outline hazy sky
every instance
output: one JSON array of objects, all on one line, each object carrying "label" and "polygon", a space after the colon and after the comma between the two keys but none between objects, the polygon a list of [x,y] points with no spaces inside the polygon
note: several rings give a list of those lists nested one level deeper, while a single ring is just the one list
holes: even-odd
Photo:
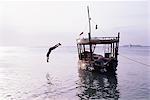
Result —
[{"label": "hazy sky", "polygon": [[121,40],[120,45],[129,44],[133,44],[150,45],[150,18],[149,20],[150,15],[150,11],[147,10],[149,6],[148,1],[122,1],[124,2],[118,1],[109,1],[105,2],[103,1],[85,2],[77,1],[79,2],[71,1],[32,1],[4,1],[0,1],[0,46],[47,46],[52,45],[60,41],[64,45],[76,45],[76,39],[81,32],[84,31],[84,36],[86,36],[88,32],[87,6],[88,4],[90,8],[90,13],[92,20],[92,26],[95,26],[95,23],[98,24],[98,30],[92,29],[92,36],[113,36],[117,35],[117,32],[121,32]]}]

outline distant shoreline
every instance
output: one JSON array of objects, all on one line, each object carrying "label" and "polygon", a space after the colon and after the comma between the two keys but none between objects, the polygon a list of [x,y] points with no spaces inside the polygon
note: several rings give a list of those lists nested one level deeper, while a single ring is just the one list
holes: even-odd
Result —
[{"label": "distant shoreline", "polygon": [[150,46],[137,45],[123,45],[120,47],[150,47]]}]

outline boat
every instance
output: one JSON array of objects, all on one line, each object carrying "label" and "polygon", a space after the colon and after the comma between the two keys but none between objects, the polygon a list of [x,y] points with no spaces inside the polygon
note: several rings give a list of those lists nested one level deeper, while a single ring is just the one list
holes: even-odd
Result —
[{"label": "boat", "polygon": [[[88,36],[87,38],[83,37],[84,38],[79,38],[75,41],[77,41],[77,45],[79,61],[79,68],[85,70],[95,71],[104,72],[112,72],[116,71],[116,68],[118,64],[118,54],[119,42],[120,34],[118,31],[118,35],[115,37],[92,37],[91,34],[91,19],[89,11],[89,7],[87,6],[88,13],[89,31]],[[102,54],[95,53],[95,48],[99,47],[100,50],[100,46],[106,46],[106,47],[108,50]],[[96,26],[97,28],[97,25]]]}]

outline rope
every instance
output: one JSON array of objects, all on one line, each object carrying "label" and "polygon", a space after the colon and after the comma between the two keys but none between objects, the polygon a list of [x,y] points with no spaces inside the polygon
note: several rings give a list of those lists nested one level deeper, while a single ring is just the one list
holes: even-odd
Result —
[{"label": "rope", "polygon": [[92,22],[97,25],[97,23],[93,20],[91,19]]},{"label": "rope", "polygon": [[86,23],[84,28],[83,31],[84,33],[87,28],[88,24]]},{"label": "rope", "polygon": [[120,56],[132,61],[133,61],[140,64],[144,65],[148,67],[150,67],[150,65],[148,64],[146,64],[136,60],[130,58],[122,55],[120,55]]},{"label": "rope", "polygon": [[85,33],[85,31],[87,28],[88,24],[86,23],[84,27],[82,32],[83,32],[81,35],[81,32],[78,36],[79,39],[80,37],[80,36]]},{"label": "rope", "polygon": [[[94,31],[95,34],[96,30],[99,30],[106,34],[108,33],[104,31],[103,30],[99,28]],[[91,19],[92,22],[96,25],[98,25],[95,21]]]}]

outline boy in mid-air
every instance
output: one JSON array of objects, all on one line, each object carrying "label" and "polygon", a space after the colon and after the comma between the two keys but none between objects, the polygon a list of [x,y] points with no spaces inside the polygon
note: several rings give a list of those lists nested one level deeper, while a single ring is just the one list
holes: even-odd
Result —
[{"label": "boy in mid-air", "polygon": [[46,57],[47,55],[47,62],[49,62],[49,54],[50,54],[52,50],[56,49],[56,48],[62,44],[59,43],[49,49],[49,52],[48,50]]}]

